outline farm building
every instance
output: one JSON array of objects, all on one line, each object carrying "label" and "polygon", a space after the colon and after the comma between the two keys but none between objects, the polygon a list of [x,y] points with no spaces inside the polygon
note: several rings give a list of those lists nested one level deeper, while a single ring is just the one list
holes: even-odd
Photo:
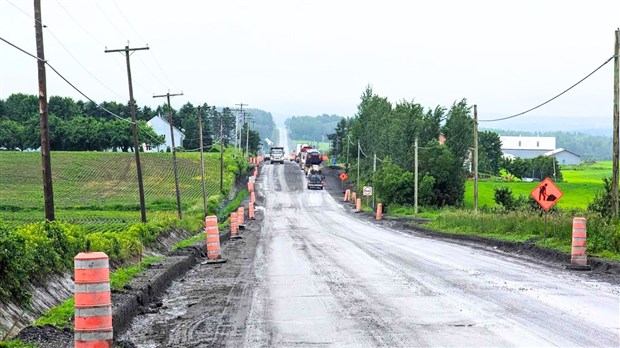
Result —
[{"label": "farm building", "polygon": [[555,137],[533,137],[511,136],[500,136],[500,140],[502,144],[501,149],[505,157],[514,158],[518,157],[521,158],[534,158],[543,155],[548,152],[556,149],[556,141]]},{"label": "farm building", "polygon": [[570,151],[566,150],[562,148],[559,148],[552,151],[550,151],[544,154],[546,156],[550,156],[555,157],[560,165],[576,165],[581,163],[581,156]]},{"label": "farm building", "polygon": [[[145,151],[150,152],[165,152],[168,148],[172,149],[172,144],[170,132],[170,124],[163,118],[159,116],[155,116],[147,122],[147,125],[153,129],[158,135],[163,135],[165,139],[165,143],[156,147],[152,147],[144,145]],[[184,133],[176,127],[173,127],[174,137],[176,147],[182,146],[183,141],[185,137]]]},{"label": "farm building", "polygon": [[534,158],[542,155],[555,157],[559,164],[579,164],[581,161],[581,156],[570,151],[560,148],[556,148],[556,137],[542,137],[504,136],[500,136],[501,145],[501,149],[503,153],[503,157],[512,159],[517,158]]}]

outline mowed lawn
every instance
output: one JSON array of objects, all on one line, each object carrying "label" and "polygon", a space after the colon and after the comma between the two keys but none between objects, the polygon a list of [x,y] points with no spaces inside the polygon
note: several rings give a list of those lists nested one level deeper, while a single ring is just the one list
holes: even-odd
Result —
[{"label": "mowed lawn", "polygon": [[[586,209],[593,200],[596,193],[604,189],[602,177],[611,177],[612,173],[612,161],[603,161],[600,162],[584,164],[577,166],[562,166],[563,181],[556,183],[562,191],[564,195],[557,203],[558,208],[567,209]],[[510,187],[515,197],[521,193],[529,197],[531,191],[540,183],[483,181],[479,181],[479,207],[495,205],[494,196],[494,188],[498,186],[506,186]],[[465,205],[468,209],[473,207],[473,180],[466,181],[465,201]]]}]

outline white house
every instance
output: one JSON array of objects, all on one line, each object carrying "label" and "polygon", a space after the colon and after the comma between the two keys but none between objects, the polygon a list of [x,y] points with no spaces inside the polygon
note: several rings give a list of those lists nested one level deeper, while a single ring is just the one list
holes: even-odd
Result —
[{"label": "white house", "polygon": [[555,157],[559,164],[579,164],[581,161],[581,157],[577,154],[562,148],[556,148],[556,137],[542,137],[538,136],[534,137],[512,136],[500,136],[501,145],[501,149],[503,153],[503,157],[510,159],[519,158],[534,158],[542,155]]},{"label": "white house", "polygon": [[[165,152],[168,148],[172,150],[172,144],[170,132],[170,124],[163,118],[159,116],[155,116],[147,122],[147,125],[153,129],[157,135],[163,135],[165,139],[165,143],[156,147],[147,146],[143,143],[144,150],[148,152]],[[184,133],[176,127],[173,127],[175,146],[176,147],[182,146],[183,141],[185,137]]]}]

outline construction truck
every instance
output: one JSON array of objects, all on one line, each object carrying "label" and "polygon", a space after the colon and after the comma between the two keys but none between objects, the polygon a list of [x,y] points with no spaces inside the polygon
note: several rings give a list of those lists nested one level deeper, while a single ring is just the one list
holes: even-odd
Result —
[{"label": "construction truck", "polygon": [[283,147],[272,147],[271,146],[269,156],[270,154],[270,161],[273,165],[273,163],[277,163],[284,164],[285,155]]}]

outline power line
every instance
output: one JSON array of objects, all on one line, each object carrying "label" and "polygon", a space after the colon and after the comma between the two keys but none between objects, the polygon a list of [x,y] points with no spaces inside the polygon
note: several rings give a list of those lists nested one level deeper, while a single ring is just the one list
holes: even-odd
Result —
[{"label": "power line", "polygon": [[[81,63],[79,59],[76,58],[73,54],[58,38],[48,26],[44,25],[36,19],[34,20],[40,23],[54,39],[70,56],[80,67],[94,79],[103,87],[109,91],[117,96],[122,98],[122,96],[105,84],[99,79],[89,70]],[[6,1],[25,15],[30,18],[32,16],[11,2],[8,0]]]},{"label": "power line", "polygon": [[[64,81],[81,95],[96,106],[112,116],[133,125],[133,122],[114,113],[103,106],[97,103],[91,98],[83,92],[76,86],[65,77],[48,62],[43,60],[47,66],[48,66]],[[22,52],[27,55],[40,61],[41,59],[1,37],[0,36],[0,40],[6,43]],[[156,142],[160,142],[160,140],[154,137],[144,128],[137,125],[139,130]]]},{"label": "power line", "polygon": [[517,117],[523,115],[541,107],[556,99],[572,89],[581,83],[595,73],[612,60],[616,56],[612,56],[593,71],[577,82],[557,95],[546,101],[538,105],[527,110],[510,116],[494,119],[482,120],[478,120],[478,122],[493,122],[505,120]]}]

